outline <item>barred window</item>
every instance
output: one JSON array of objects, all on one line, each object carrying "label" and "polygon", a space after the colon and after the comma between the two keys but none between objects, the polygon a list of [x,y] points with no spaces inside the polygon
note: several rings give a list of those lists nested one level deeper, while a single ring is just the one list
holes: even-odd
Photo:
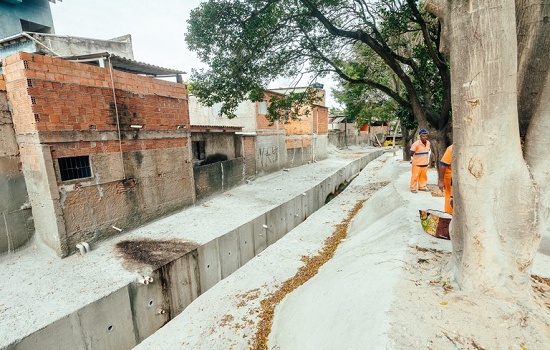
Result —
[{"label": "barred window", "polygon": [[62,181],[66,181],[71,180],[91,177],[91,170],[90,165],[89,156],[77,156],[73,157],[59,158],[58,161],[61,178]]}]

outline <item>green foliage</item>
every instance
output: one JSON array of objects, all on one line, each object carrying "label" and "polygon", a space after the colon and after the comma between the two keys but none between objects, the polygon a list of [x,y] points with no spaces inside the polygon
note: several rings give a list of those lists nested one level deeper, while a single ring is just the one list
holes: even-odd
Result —
[{"label": "green foliage", "polygon": [[196,83],[194,82],[186,82],[185,84],[187,85],[187,89],[189,94],[193,94],[193,92],[195,89]]},{"label": "green foliage", "polygon": [[281,95],[271,95],[269,98],[269,103],[266,117],[270,122],[271,126],[276,120],[286,122],[297,119],[302,115],[308,115],[311,111],[315,104],[317,102],[321,99],[318,94],[318,90],[314,88],[308,88],[304,91],[298,92],[292,91],[287,94]]},{"label": "green foliage", "polygon": [[[207,106],[221,101],[223,114],[232,117],[239,102],[246,99],[260,101],[268,84],[279,77],[294,77],[307,74],[313,81],[319,76],[335,73],[346,83],[340,101],[345,102],[347,118],[365,120],[394,117],[398,105],[413,112],[414,117],[423,125],[428,124],[435,128],[446,127],[450,114],[450,94],[442,79],[448,75],[448,70],[437,50],[439,27],[435,19],[419,10],[420,5],[413,0],[208,0],[192,11],[188,24],[187,42],[190,49],[196,52],[201,60],[210,66],[208,70],[192,70],[193,92]],[[311,105],[316,102],[304,96],[285,96],[284,100],[273,99],[268,112],[270,120],[290,119],[306,109],[289,107],[289,103]]]},{"label": "green foliage", "polygon": [[396,115],[397,117],[400,121],[402,126],[407,129],[409,130],[413,130],[417,128],[418,124],[414,117],[414,115],[411,109],[401,107],[396,111]]},{"label": "green foliage", "polygon": [[[394,52],[401,62],[408,65],[406,73],[410,81],[410,85],[426,114],[434,115],[442,110],[446,94],[445,89],[451,88],[443,83],[442,77],[428,46],[437,42],[438,24],[431,15],[423,13],[425,24],[432,41],[428,42],[424,40],[421,26],[414,16],[411,5],[407,2],[379,1],[377,8],[376,38]],[[372,48],[364,44],[357,44],[354,48],[352,57],[346,62],[346,73],[350,76],[368,76],[380,84],[391,87],[395,93],[403,98],[408,103],[388,103],[388,96],[366,84],[349,84],[342,78],[339,92],[335,94],[340,102],[346,105],[348,112],[356,115],[360,121],[369,122],[375,120],[386,121],[390,118],[399,118],[403,126],[409,129],[416,128],[418,124],[411,106],[409,92],[396,76],[395,71],[390,68]],[[434,118],[432,126],[437,129],[439,120]],[[443,113],[440,118],[449,118],[450,114]]]}]

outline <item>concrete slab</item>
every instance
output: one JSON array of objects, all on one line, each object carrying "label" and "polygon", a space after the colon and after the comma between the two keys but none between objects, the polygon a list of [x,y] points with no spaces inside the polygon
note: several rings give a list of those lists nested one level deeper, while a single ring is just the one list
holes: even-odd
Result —
[{"label": "concrete slab", "polygon": [[220,260],[219,238],[213,240],[204,244],[197,248],[199,258],[198,260],[200,280],[200,285],[201,293],[203,293],[212,287],[222,279],[222,274]]},{"label": "concrete slab", "polygon": [[256,218],[252,220],[251,223],[253,229],[254,241],[254,251],[255,255],[257,255],[267,248],[267,232],[263,225],[267,225],[266,223],[266,218],[265,213]]},{"label": "concrete slab", "polygon": [[91,349],[128,349],[136,345],[137,341],[132,320],[131,307],[128,288],[126,287],[116,291],[111,295],[105,297],[92,304],[86,306],[77,312],[86,348]]},{"label": "concrete slab", "polygon": [[239,248],[241,264],[244,265],[255,256],[254,229],[253,221],[241,226],[237,229],[239,242]]},{"label": "concrete slab", "polygon": [[220,262],[221,276],[222,279],[227,277],[235,271],[241,266],[240,253],[239,244],[240,246],[238,231],[234,230],[229,232],[222,236],[218,239],[219,245]]}]

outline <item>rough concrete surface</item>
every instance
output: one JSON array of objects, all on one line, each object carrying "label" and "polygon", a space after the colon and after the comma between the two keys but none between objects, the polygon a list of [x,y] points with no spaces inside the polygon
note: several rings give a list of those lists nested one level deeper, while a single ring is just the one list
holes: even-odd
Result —
[{"label": "rough concrete surface", "polygon": [[187,209],[95,245],[90,253],[84,255],[76,254],[63,259],[58,258],[47,248],[34,241],[16,252],[0,256],[0,278],[4,281],[0,286],[0,349],[5,347],[109,295],[138,280],[146,271],[133,268],[125,261],[116,247],[119,242],[132,239],[183,240],[199,245],[216,239],[219,235],[237,228],[273,208],[301,194],[351,162],[379,149],[357,147],[345,150],[333,150],[333,154],[329,159],[284,171],[280,171],[260,178]]},{"label": "rough concrete surface", "polygon": [[[431,237],[421,229],[417,209],[443,209],[443,199],[427,192],[409,193],[410,163],[401,161],[399,151],[397,156],[388,153],[371,162],[343,193],[313,214],[307,220],[234,273],[203,294],[186,308],[184,312],[140,344],[134,349],[262,349],[306,350],[373,349],[544,349],[536,346],[519,347],[530,342],[535,344],[543,338],[525,339],[513,336],[506,340],[502,333],[491,334],[491,324],[508,317],[505,309],[501,314],[483,313],[477,309],[466,322],[462,322],[464,315],[456,310],[465,309],[460,297],[447,295],[440,283],[433,283],[434,271],[419,277],[424,268],[417,264],[417,259],[441,275],[441,267],[433,256],[421,261],[417,251],[445,255],[451,250],[451,242]],[[349,224],[347,237],[341,243],[334,254],[314,276],[288,294],[275,306],[272,328],[267,330],[267,347],[258,347],[257,333],[262,304],[301,273],[300,269],[306,265],[304,256],[311,257],[319,253],[325,241],[345,219],[356,203],[367,200]],[[548,277],[549,257],[538,253],[533,273]],[[432,168],[429,172],[429,185],[435,188],[438,174]],[[452,304],[445,312],[446,299]],[[488,343],[497,347],[479,346]],[[522,327],[516,326],[509,334]],[[475,320],[479,314],[480,326]],[[482,323],[482,317],[490,323]]]},{"label": "rough concrete surface", "polygon": [[[418,209],[443,209],[443,199],[424,192],[413,194],[408,190],[410,164],[401,160],[399,150],[397,154],[387,153],[368,164],[343,192],[245,265],[198,297],[178,316],[138,345],[134,349],[248,349],[254,345],[261,307],[260,302],[268,299],[283,285],[297,275],[309,257],[318,255],[325,242],[350,215],[359,202],[365,201],[347,227],[348,236],[341,242],[334,254],[309,280],[298,286],[275,306],[273,324],[267,339],[267,348],[288,350],[331,349],[487,349],[492,347],[474,347],[477,343],[461,343],[463,335],[439,329],[446,294],[428,281],[431,277],[411,275],[419,268],[413,255],[415,269],[410,269],[411,251],[418,246],[445,254],[451,250],[451,242],[426,235],[419,224]],[[114,248],[119,241],[135,239],[183,239],[202,244],[216,239],[219,232],[227,232],[255,218],[261,213],[288,201],[348,162],[374,150],[354,148],[346,150],[332,150],[333,155],[325,161],[275,173],[234,189],[194,207],[104,242],[84,256],[75,255],[61,260],[35,245],[0,258],[2,284],[0,288],[0,348],[86,305],[118,290],[139,277],[138,271],[128,271]],[[533,273],[548,277],[550,260],[547,255],[537,254]],[[418,296],[419,305],[409,300],[416,287],[433,288]],[[429,185],[436,186],[436,170],[429,170]],[[429,330],[420,329],[427,317],[434,321]],[[431,302],[434,315],[425,316],[426,302]],[[478,328],[474,320],[466,326]],[[483,326],[479,331],[492,335]],[[501,349],[512,348],[505,342]],[[407,342],[398,339],[402,333]],[[522,344],[518,339],[514,349]],[[427,333],[439,332],[436,337]]]}]

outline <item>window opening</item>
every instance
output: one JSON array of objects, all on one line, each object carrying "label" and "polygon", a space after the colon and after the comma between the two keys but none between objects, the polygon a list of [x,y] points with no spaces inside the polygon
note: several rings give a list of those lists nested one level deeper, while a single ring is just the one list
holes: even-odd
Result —
[{"label": "window opening", "polygon": [[52,28],[45,25],[33,22],[20,19],[21,28],[23,32],[27,32],[42,33],[50,34],[52,32]]},{"label": "window opening", "polygon": [[89,156],[77,156],[73,157],[59,158],[58,161],[60,172],[62,182],[63,181],[85,178],[91,177],[91,170],[90,165]]},{"label": "window opening", "polygon": [[267,111],[268,107],[267,104],[267,100],[264,100],[259,103],[259,114],[266,115],[268,110]]},{"label": "window opening", "polygon": [[193,159],[198,160],[204,160],[206,157],[205,152],[206,146],[206,142],[204,141],[194,141],[192,142],[193,152]]}]

